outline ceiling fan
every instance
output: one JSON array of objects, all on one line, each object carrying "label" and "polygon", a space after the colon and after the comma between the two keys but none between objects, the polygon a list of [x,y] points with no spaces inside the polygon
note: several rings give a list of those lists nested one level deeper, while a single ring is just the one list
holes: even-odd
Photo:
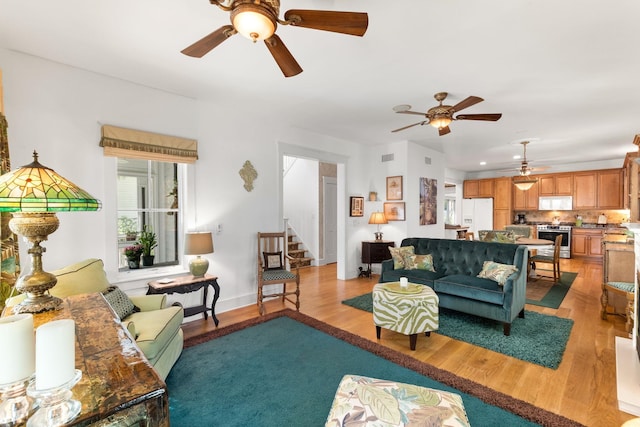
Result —
[{"label": "ceiling fan", "polygon": [[235,34],[240,33],[254,42],[263,41],[286,78],[302,73],[301,67],[275,32],[278,24],[294,26],[358,36],[363,36],[368,27],[368,13],[293,9],[286,12],[283,20],[279,18],[280,0],[209,0],[211,4],[218,6],[222,10],[230,12],[231,25],[225,25],[181,51],[185,55],[200,58]]},{"label": "ceiling fan", "polygon": [[523,145],[523,155],[520,167],[512,169],[502,170],[506,172],[515,170],[518,171],[520,176],[525,177],[529,176],[532,172],[543,171],[549,168],[545,166],[533,167],[529,167],[529,162],[526,156],[526,148],[530,141],[522,141],[519,143]]},{"label": "ceiling fan", "polygon": [[411,106],[406,104],[393,107],[394,112],[402,114],[411,114],[425,116],[427,120],[415,123],[392,131],[393,132],[401,131],[417,125],[422,125],[429,124],[438,129],[440,137],[450,133],[449,124],[454,120],[471,120],[496,121],[500,119],[502,115],[501,113],[493,114],[467,114],[452,116],[457,112],[483,101],[483,99],[475,96],[470,96],[453,106],[442,104],[448,94],[447,92],[435,93],[434,97],[440,104],[429,109],[426,113],[411,111]]}]

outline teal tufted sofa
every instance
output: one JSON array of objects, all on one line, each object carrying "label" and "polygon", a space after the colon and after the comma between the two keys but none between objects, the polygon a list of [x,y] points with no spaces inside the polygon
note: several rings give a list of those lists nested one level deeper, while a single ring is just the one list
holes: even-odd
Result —
[{"label": "teal tufted sofa", "polygon": [[[409,282],[427,285],[435,291],[439,298],[438,306],[503,322],[504,335],[509,335],[512,321],[518,316],[523,318],[526,298],[526,290],[528,251],[527,247],[514,244],[476,241],[421,238],[406,238],[401,242],[401,246],[413,246],[416,254],[425,255],[432,254],[435,272],[415,269],[394,269],[394,260],[387,260],[382,263],[380,283],[399,281],[400,277],[407,277]],[[476,277],[482,269],[484,261],[492,261],[503,264],[512,264],[519,270],[511,275],[503,286],[492,280]]]}]

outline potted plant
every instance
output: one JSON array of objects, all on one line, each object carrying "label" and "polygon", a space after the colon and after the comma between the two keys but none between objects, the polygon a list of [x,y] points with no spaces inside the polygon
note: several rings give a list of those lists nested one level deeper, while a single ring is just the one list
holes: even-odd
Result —
[{"label": "potted plant", "polygon": [[118,231],[120,235],[124,235],[126,241],[135,241],[137,237],[137,233],[136,228],[137,221],[132,218],[123,216],[118,218]]},{"label": "potted plant", "polygon": [[125,256],[127,257],[128,265],[130,269],[138,269],[140,265],[140,258],[143,252],[143,248],[142,245],[136,243],[136,244],[129,246],[125,247],[124,252]]},{"label": "potted plant", "polygon": [[142,230],[139,237],[138,241],[142,248],[142,266],[149,266],[153,265],[154,255],[151,254],[151,252],[157,245],[157,238],[155,232],[154,233],[149,225],[145,225]]}]

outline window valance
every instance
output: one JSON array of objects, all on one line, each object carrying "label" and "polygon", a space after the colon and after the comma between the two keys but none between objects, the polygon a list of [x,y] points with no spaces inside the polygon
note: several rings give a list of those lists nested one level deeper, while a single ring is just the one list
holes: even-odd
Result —
[{"label": "window valance", "polygon": [[193,163],[198,159],[197,140],[190,139],[124,128],[108,125],[102,125],[102,136],[99,145],[103,148],[104,156],[110,156],[180,163]]}]

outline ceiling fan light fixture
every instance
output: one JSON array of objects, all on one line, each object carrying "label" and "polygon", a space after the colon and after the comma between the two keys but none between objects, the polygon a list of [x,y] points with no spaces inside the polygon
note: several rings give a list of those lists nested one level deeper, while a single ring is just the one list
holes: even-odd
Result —
[{"label": "ceiling fan light fixture", "polygon": [[435,128],[440,129],[447,127],[450,123],[451,123],[452,119],[446,116],[436,116],[430,120],[429,124]]},{"label": "ceiling fan light fixture", "polygon": [[276,19],[271,11],[267,8],[260,5],[247,3],[237,5],[231,13],[231,22],[236,31],[253,42],[262,41],[269,38],[274,34],[276,27]]}]

